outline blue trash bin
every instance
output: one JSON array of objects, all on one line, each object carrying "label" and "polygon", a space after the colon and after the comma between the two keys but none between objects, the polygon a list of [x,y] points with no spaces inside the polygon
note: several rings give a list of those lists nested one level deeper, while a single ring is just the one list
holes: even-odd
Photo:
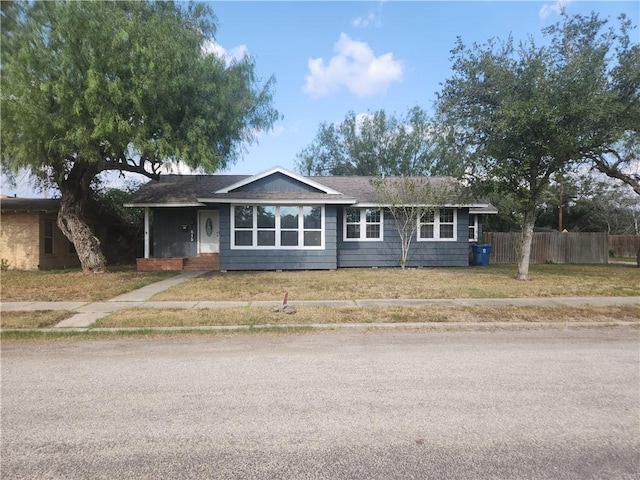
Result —
[{"label": "blue trash bin", "polygon": [[477,244],[472,247],[473,256],[475,265],[485,266],[489,266],[489,259],[491,251],[491,244]]}]

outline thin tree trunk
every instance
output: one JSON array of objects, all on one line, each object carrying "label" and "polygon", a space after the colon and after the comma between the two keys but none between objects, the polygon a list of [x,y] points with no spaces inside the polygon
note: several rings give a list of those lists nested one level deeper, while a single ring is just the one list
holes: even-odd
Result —
[{"label": "thin tree trunk", "polygon": [[528,276],[533,235],[535,220],[535,214],[532,212],[526,212],[525,215],[521,240],[520,251],[520,260],[518,266],[518,272],[515,279],[524,281],[528,280]]}]

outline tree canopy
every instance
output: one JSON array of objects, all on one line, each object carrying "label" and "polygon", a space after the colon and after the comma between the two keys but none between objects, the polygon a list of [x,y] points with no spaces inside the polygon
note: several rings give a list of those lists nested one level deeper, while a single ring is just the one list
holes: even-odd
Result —
[{"label": "tree canopy", "polygon": [[280,115],[271,105],[274,78],[263,82],[256,77],[253,59],[248,57],[232,63],[207,52],[207,44],[214,41],[215,16],[207,5],[149,1],[97,2],[2,2],[2,76],[1,80],[2,136],[2,167],[11,173],[27,167],[40,181],[56,186],[63,196],[58,224],[63,232],[75,245],[85,270],[104,270],[97,241],[83,221],[83,206],[91,194],[91,183],[99,173],[110,170],[136,173],[156,179],[167,162],[182,161],[191,167],[211,172],[229,165],[239,158],[247,144],[255,141],[257,132],[271,128]]},{"label": "tree canopy", "polygon": [[322,123],[312,144],[303,149],[297,156],[296,167],[302,173],[308,175],[418,176],[423,175],[447,175],[455,173],[457,166],[451,160],[457,157],[446,157],[446,150],[440,150],[442,142],[436,140],[440,132],[434,126],[424,110],[417,106],[412,108],[403,116],[389,115],[383,110],[360,115],[350,111],[339,125]]},{"label": "tree canopy", "polygon": [[437,101],[438,120],[456,141],[448,147],[466,160],[466,173],[474,185],[508,200],[520,217],[523,239],[517,279],[527,279],[531,241],[537,210],[554,175],[580,163],[611,154],[635,127],[630,120],[635,115],[627,104],[637,102],[639,91],[632,74],[622,74],[618,68],[626,62],[625,72],[638,72],[638,65],[631,59],[626,60],[628,51],[636,49],[629,40],[630,25],[623,16],[618,31],[596,15],[569,17],[564,13],[562,21],[543,31],[549,42],[540,47],[531,39],[516,45],[511,37],[503,41],[495,39],[468,47],[459,39],[452,52],[453,74],[444,84]]}]

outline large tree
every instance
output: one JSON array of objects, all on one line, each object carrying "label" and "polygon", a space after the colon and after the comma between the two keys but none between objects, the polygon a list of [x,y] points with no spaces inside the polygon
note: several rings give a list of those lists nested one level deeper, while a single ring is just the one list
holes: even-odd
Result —
[{"label": "large tree", "polygon": [[616,69],[622,60],[621,56],[631,48],[628,22],[622,17],[619,30],[609,26],[606,21],[593,14],[588,17],[563,15],[562,21],[543,31],[548,42],[541,47],[531,39],[516,45],[511,38],[466,47],[460,39],[452,52],[453,74],[444,84],[437,101],[438,119],[457,138],[451,149],[466,157],[468,178],[477,186],[481,186],[510,201],[519,217],[523,233],[517,279],[527,280],[532,236],[537,213],[552,178],[573,165],[609,153],[624,138],[626,130],[619,116],[627,110],[627,102],[637,101],[638,91],[632,82],[617,82]]},{"label": "large tree", "polygon": [[214,39],[215,17],[207,5],[148,1],[116,2],[39,2],[9,3],[2,1],[2,77],[1,81],[2,133],[2,167],[11,173],[28,168],[41,182],[57,187],[61,193],[61,206],[58,218],[58,226],[75,246],[85,271],[104,271],[105,265],[98,241],[84,220],[84,208],[92,193],[92,182],[104,171],[134,172],[156,180],[164,163],[180,161],[208,172],[227,166],[241,156],[245,144],[254,141],[256,132],[270,128],[280,115],[271,107],[273,78],[263,82],[256,78],[253,61],[249,58],[229,64],[223,59],[207,52]]},{"label": "large tree", "polygon": [[297,169],[302,173],[308,175],[418,176],[423,175],[449,175],[457,173],[457,165],[448,160],[457,157],[448,157],[439,149],[443,142],[436,140],[441,133],[433,124],[424,110],[417,106],[412,108],[404,116],[388,115],[384,110],[358,115],[350,111],[339,125],[322,123],[312,144],[303,149],[297,156]]}]

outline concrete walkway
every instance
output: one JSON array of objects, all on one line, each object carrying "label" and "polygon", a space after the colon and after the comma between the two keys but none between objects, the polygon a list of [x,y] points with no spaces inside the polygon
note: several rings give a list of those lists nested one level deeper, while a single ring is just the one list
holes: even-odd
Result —
[{"label": "concrete walkway", "polygon": [[[0,311],[71,310],[77,314],[57,324],[54,328],[88,328],[99,319],[118,310],[136,308],[209,309],[216,308],[250,307],[273,307],[281,305],[281,300],[267,301],[150,301],[152,297],[158,293],[203,274],[205,271],[187,271],[165,280],[154,283],[106,301],[89,303],[83,302],[0,302]],[[543,297],[521,298],[475,298],[453,299],[374,299],[289,301],[290,306],[323,306],[360,308],[393,307],[449,306],[454,307],[485,306],[537,306],[541,307],[564,306],[597,306],[640,305],[640,297]]]}]

